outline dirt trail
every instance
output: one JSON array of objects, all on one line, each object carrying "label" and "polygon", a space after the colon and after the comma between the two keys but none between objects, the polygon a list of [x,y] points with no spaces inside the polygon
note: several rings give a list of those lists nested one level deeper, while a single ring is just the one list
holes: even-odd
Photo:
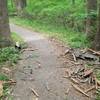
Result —
[{"label": "dirt trail", "polygon": [[[21,36],[28,44],[28,47],[31,47],[37,50],[33,51],[26,51],[22,54],[22,58],[17,65],[17,67],[16,71],[14,75],[14,78],[17,82],[16,86],[14,87],[12,95],[13,95],[14,99],[15,100],[37,100],[32,92],[30,88],[32,88],[37,92],[39,96],[38,100],[92,100],[88,98],[83,96],[82,94],[77,92],[72,88],[71,83],[68,79],[63,78],[65,71],[65,69],[61,68],[59,68],[63,66],[63,61],[59,60],[58,57],[59,56],[61,51],[54,46],[47,38],[45,38],[38,33],[34,32],[31,31],[21,27],[11,24],[11,31],[15,32]],[[66,94],[66,93],[69,88],[70,90],[68,94]]]}]

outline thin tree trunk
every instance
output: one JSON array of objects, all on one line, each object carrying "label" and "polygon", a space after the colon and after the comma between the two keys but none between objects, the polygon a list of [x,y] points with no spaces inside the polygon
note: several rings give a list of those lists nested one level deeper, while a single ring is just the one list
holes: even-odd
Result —
[{"label": "thin tree trunk", "polygon": [[[97,0],[87,0],[87,21],[86,21],[86,34],[89,39],[93,39],[94,36],[94,26],[96,25],[96,15],[95,14],[93,15],[93,13],[96,13],[97,12]],[[92,12],[94,12],[92,13]]]},{"label": "thin tree trunk", "polygon": [[7,4],[7,0],[0,0],[0,48],[2,44],[4,40],[5,41],[6,41],[5,45],[9,43],[8,42],[10,38],[10,33],[9,22],[8,15]]},{"label": "thin tree trunk", "polygon": [[99,50],[100,52],[100,1],[99,3],[99,9],[98,20],[97,29],[97,33],[95,37],[94,46],[94,47],[95,50]]},{"label": "thin tree trunk", "polygon": [[14,0],[14,1],[16,8],[18,14],[26,7],[27,3],[27,1],[25,0]]},{"label": "thin tree trunk", "polygon": [[9,38],[10,34],[9,22],[8,15],[7,4],[7,0],[0,0],[0,35],[7,36],[8,36]]}]

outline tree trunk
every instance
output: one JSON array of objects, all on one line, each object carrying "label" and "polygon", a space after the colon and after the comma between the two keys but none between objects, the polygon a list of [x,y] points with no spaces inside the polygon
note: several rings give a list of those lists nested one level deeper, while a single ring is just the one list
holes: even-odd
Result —
[{"label": "tree trunk", "polygon": [[7,4],[7,0],[0,0],[0,47],[3,47],[1,46],[4,41],[5,41],[7,42],[3,45],[7,45],[8,43],[9,38],[10,40],[10,34],[9,21],[8,17]]},{"label": "tree trunk", "polygon": [[100,1],[99,3],[99,9],[98,20],[97,29],[97,33],[95,37],[94,46],[94,47],[95,50],[99,50],[100,52]]},{"label": "tree trunk", "polygon": [[97,9],[97,0],[87,0],[87,15],[86,28],[86,34],[89,39],[93,39],[94,37],[94,32],[95,34],[94,30],[94,26],[96,25],[96,21],[97,15],[96,17]]},{"label": "tree trunk", "polygon": [[27,4],[26,0],[14,0],[15,5],[16,7],[17,13],[18,13],[23,10],[26,6]]},{"label": "tree trunk", "polygon": [[9,23],[8,17],[7,4],[7,0],[0,0],[0,35],[7,36],[9,37],[10,36],[10,32]]}]

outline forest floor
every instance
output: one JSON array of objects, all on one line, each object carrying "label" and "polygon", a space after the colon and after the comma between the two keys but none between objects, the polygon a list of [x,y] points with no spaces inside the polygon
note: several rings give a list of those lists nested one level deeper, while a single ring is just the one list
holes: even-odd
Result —
[{"label": "forest floor", "polygon": [[[22,37],[28,44],[28,48],[30,49],[30,48],[34,50],[32,51],[27,51],[29,50],[24,51],[21,55],[21,59],[16,66],[16,69],[13,76],[17,83],[16,84],[13,88],[12,94],[11,94],[14,98],[14,100],[93,100],[95,99],[91,98],[85,96],[74,89],[72,85],[70,80],[68,78],[64,78],[66,71],[71,65],[72,69],[77,67],[73,66],[72,68],[72,63],[70,60],[70,56],[64,57],[60,55],[63,55],[65,51],[68,47],[66,47],[61,43],[54,39],[49,39],[41,35],[40,33],[34,32],[25,28],[15,25],[11,24],[11,31],[14,32],[18,33],[18,35]],[[89,94],[92,95],[92,93]],[[34,93],[35,92],[37,93]]]}]

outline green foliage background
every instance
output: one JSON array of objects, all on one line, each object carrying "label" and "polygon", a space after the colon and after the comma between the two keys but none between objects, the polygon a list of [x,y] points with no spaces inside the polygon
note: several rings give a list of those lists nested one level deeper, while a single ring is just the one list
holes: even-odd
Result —
[{"label": "green foliage background", "polygon": [[[75,5],[73,5],[71,0],[27,0],[27,6],[21,13],[20,11],[20,16],[18,16],[22,19],[20,19],[17,17],[11,18],[13,19],[12,21],[18,24],[23,25],[28,27],[29,26],[36,31],[37,31],[49,34],[49,36],[53,36],[56,37],[61,40],[73,47],[84,47],[88,46],[88,41],[86,40],[85,31],[85,24],[84,26],[86,19],[86,8],[84,0],[76,0]],[[16,9],[14,4],[12,3],[10,2],[13,0],[9,0],[8,5],[9,10],[9,14],[16,13]],[[73,21],[75,22],[73,26]],[[13,4],[13,6],[11,5]]]}]

